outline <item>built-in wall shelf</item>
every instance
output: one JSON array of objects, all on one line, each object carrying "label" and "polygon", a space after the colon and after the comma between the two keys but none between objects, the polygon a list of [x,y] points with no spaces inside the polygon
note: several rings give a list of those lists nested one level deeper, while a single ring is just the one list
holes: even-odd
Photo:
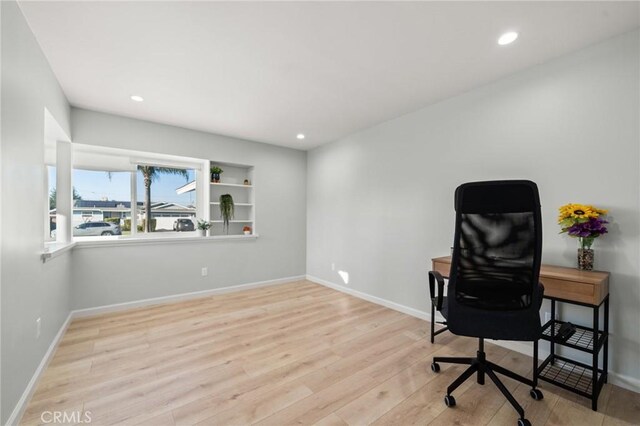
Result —
[{"label": "built-in wall shelf", "polygon": [[[208,193],[209,215],[208,219],[214,225],[209,233],[214,236],[223,236],[244,235],[246,226],[250,227],[251,234],[256,234],[256,213],[254,178],[254,166],[221,162],[212,160],[209,167],[218,166],[223,170],[219,177],[219,182],[213,182],[213,176],[211,176]],[[222,226],[223,222],[220,212],[220,196],[228,193],[233,197],[235,212],[234,216],[229,222],[228,227]]]}]

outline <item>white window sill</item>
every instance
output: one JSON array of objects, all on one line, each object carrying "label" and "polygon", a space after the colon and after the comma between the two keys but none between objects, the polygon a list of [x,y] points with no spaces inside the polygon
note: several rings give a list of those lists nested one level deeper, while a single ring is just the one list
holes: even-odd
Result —
[{"label": "white window sill", "polygon": [[250,235],[208,236],[206,237],[201,236],[159,237],[127,237],[123,238],[119,237],[86,237],[74,240],[77,248],[93,248],[117,246],[144,245],[152,245],[169,243],[170,244],[199,243],[207,243],[223,241],[254,240],[260,236],[254,233]]},{"label": "white window sill", "polygon": [[137,237],[130,238],[108,237],[86,237],[70,243],[47,243],[44,250],[41,255],[42,261],[45,262],[75,248],[93,248],[119,246],[168,244],[201,243],[208,243],[224,241],[238,241],[255,240],[260,236],[254,233],[250,235],[209,236],[167,237]]},{"label": "white window sill", "polygon": [[53,242],[45,243],[45,248],[41,255],[42,261],[46,262],[51,259],[59,256],[65,252],[69,251],[76,246],[76,242],[60,243]]}]

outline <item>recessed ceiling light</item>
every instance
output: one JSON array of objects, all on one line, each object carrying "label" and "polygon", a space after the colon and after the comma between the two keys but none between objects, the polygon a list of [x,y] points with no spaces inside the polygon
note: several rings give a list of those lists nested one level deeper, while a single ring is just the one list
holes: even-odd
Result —
[{"label": "recessed ceiling light", "polygon": [[518,37],[518,33],[514,32],[508,32],[501,35],[498,40],[498,44],[501,45],[506,45],[510,44],[515,41]]},{"label": "recessed ceiling light", "polygon": [[305,135],[301,133],[300,133],[296,135],[297,139],[301,140],[305,139]]},{"label": "recessed ceiling light", "polygon": [[143,102],[144,100],[144,98],[138,95],[133,95],[130,97],[132,101],[139,102]]}]

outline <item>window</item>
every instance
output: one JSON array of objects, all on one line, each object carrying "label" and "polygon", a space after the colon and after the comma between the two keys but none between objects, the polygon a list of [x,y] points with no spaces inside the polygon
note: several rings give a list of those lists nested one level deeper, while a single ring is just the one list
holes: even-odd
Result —
[{"label": "window", "polygon": [[44,145],[44,186],[45,190],[44,211],[44,242],[51,242],[56,240],[56,228],[57,222],[56,218],[57,210],[57,175],[56,171],[57,155],[57,144],[55,140],[51,138],[45,138]]},{"label": "window", "polygon": [[[148,233],[152,232],[161,233],[170,233],[195,231],[196,219],[197,204],[195,186],[193,190],[181,190],[189,183],[195,181],[195,169],[174,168],[158,165],[139,165],[137,173],[137,197],[139,201],[138,226],[138,232]],[[178,226],[178,219],[188,217],[185,222],[191,221],[193,226]]]},{"label": "window", "polygon": [[[199,195],[204,185],[198,183],[198,179],[209,179],[202,173],[209,161],[180,157],[74,144],[74,162],[73,175],[74,197],[72,232],[75,240],[116,239],[132,237],[193,236],[198,218],[208,220],[208,209],[203,208],[206,201]],[[178,219],[182,219],[188,223],[179,223]]]},{"label": "window", "polygon": [[131,235],[130,225],[131,221],[131,172],[107,170],[90,170],[75,168],[73,172],[74,191],[72,217],[72,234],[73,238],[126,236]]},{"label": "window", "polygon": [[45,167],[46,183],[45,188],[47,188],[47,199],[45,202],[46,207],[45,218],[45,241],[51,241],[55,240],[57,223],[56,218],[57,190],[56,185],[57,179],[55,166],[48,165]]}]

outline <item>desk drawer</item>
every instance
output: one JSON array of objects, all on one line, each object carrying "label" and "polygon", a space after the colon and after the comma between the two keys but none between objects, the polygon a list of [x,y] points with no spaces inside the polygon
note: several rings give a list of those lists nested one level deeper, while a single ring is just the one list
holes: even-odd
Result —
[{"label": "desk drawer", "polygon": [[608,280],[597,284],[564,280],[540,276],[540,280],[543,284],[545,288],[544,296],[551,297],[594,305],[599,305],[608,293]]}]

